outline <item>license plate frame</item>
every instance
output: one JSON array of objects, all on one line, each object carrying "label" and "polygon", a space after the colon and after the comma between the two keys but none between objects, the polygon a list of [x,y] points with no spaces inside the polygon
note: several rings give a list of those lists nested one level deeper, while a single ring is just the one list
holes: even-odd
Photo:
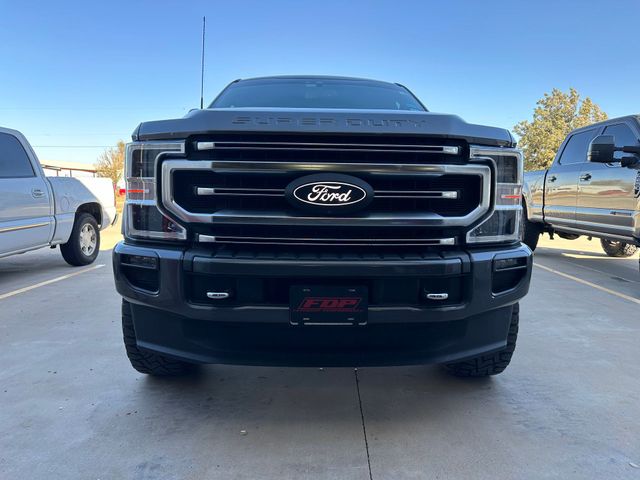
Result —
[{"label": "license plate frame", "polygon": [[334,326],[351,325],[366,325],[368,310],[368,288],[364,286],[339,286],[317,285],[292,285],[290,289],[290,324],[296,325]]}]

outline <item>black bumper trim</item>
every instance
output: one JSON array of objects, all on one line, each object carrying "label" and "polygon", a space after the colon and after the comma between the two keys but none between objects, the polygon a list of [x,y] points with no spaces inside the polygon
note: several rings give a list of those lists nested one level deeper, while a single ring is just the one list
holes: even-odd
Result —
[{"label": "black bumper trim", "polygon": [[[185,292],[186,272],[192,271],[213,276],[225,276],[234,275],[252,277],[268,276],[341,277],[345,275],[366,278],[398,276],[424,277],[467,273],[470,277],[470,297],[463,304],[438,307],[423,307],[397,305],[369,307],[369,323],[424,323],[458,320],[492,310],[514,304],[528,292],[532,261],[530,250],[525,246],[519,245],[506,248],[448,252],[435,258],[411,261],[335,261],[263,260],[241,261],[234,259],[207,258],[202,251],[144,247],[120,243],[114,248],[113,261],[116,289],[128,301],[186,317],[215,322],[240,322],[277,323],[288,322],[290,312],[285,305],[250,305],[225,307],[190,303]],[[122,273],[121,258],[122,254],[157,256],[159,272],[159,290],[155,293],[134,288]],[[527,271],[516,287],[504,293],[497,295],[492,292],[493,259],[498,255],[502,258],[510,257],[527,257]]]},{"label": "black bumper trim", "polygon": [[381,324],[362,327],[292,327],[288,325],[279,325],[224,323],[200,321],[169,314],[159,317],[154,309],[138,305],[131,305],[139,348],[194,363],[313,367],[374,366],[409,365],[449,362],[492,352],[505,347],[512,307],[506,307],[454,322],[430,324]]},{"label": "black bumper trim", "polygon": [[[442,252],[426,258],[411,260],[402,259],[320,260],[258,258],[250,260],[221,258],[202,250],[182,250],[178,248],[154,248],[120,243],[114,248],[113,259],[116,289],[130,304],[139,347],[194,363],[222,363],[256,365],[329,366],[401,365],[453,361],[496,351],[506,345],[512,306],[528,292],[532,264],[531,251],[524,245]],[[434,281],[463,275],[469,292],[462,303],[448,306],[374,305],[369,307],[367,326],[290,326],[289,307],[280,305],[215,306],[189,303],[186,288],[188,275],[209,276],[213,279],[231,276],[248,278],[301,276],[340,280],[346,275],[368,279],[412,277]],[[122,262],[132,255],[157,257],[158,289],[155,293],[133,287],[123,272]],[[516,286],[500,294],[492,293],[494,259],[526,258],[526,269]]]}]

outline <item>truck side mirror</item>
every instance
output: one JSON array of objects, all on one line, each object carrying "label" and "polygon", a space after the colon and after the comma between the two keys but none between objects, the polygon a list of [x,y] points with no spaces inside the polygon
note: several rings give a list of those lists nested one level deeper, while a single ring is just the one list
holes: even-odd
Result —
[{"label": "truck side mirror", "polygon": [[589,146],[588,153],[588,161],[596,163],[610,163],[614,162],[615,140],[613,135],[599,135],[593,139]]},{"label": "truck side mirror", "polygon": [[637,168],[640,164],[640,160],[637,156],[633,155],[634,156],[628,156],[622,157],[620,161],[622,167],[633,168]]}]

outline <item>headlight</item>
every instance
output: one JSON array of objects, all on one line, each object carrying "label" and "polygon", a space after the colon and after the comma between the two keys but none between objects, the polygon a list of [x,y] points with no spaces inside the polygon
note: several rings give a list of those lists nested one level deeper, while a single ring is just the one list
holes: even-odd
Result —
[{"label": "headlight", "polygon": [[485,148],[471,148],[471,156],[475,158],[492,158],[497,166],[496,176],[495,209],[492,215],[482,223],[467,233],[467,243],[475,243],[506,242],[519,240],[521,235],[520,229],[522,210],[521,204],[523,173],[523,159],[521,151],[517,150],[489,149]]},{"label": "headlight", "polygon": [[156,203],[156,191],[155,162],[158,155],[164,152],[184,153],[184,142],[135,142],[127,145],[125,163],[126,195],[123,220],[125,237],[132,238],[178,240],[186,240],[186,229],[172,220],[163,215],[158,209]]}]

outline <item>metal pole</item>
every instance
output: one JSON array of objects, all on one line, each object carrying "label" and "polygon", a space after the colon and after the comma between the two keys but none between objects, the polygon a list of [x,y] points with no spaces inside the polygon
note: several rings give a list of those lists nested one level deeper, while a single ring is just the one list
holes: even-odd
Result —
[{"label": "metal pole", "polygon": [[205,58],[205,35],[206,21],[206,17],[203,17],[202,34],[202,41],[201,64],[201,90],[200,109],[203,109],[204,102],[203,98],[204,82]]}]

